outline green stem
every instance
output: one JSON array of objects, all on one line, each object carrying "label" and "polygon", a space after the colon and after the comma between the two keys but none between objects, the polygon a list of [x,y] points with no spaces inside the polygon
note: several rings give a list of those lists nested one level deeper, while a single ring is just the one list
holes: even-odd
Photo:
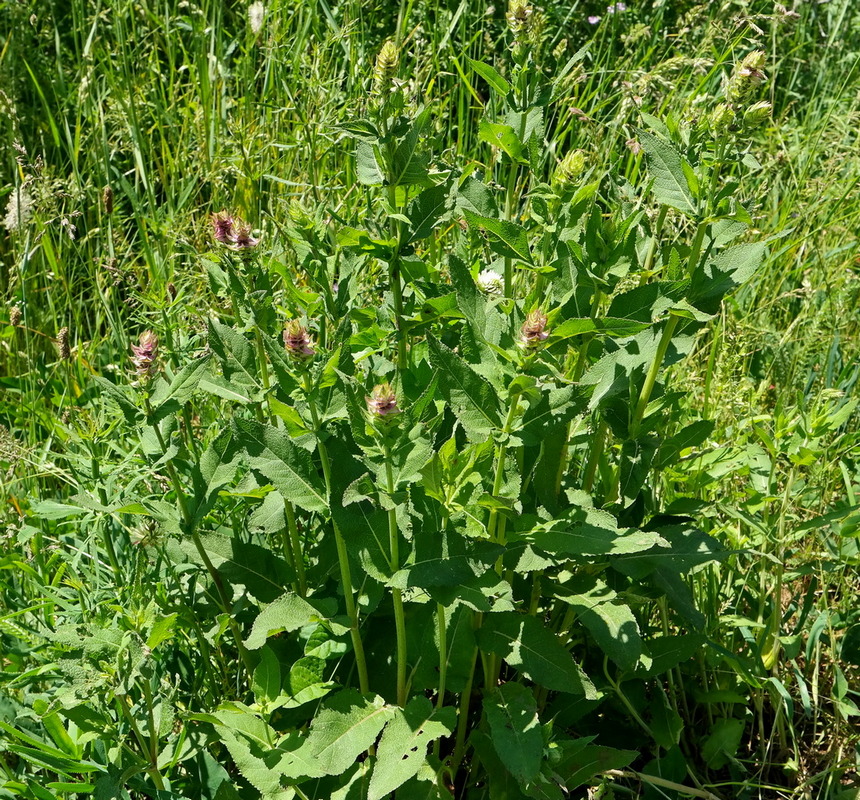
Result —
[{"label": "green stem", "polygon": [[290,500],[284,500],[286,518],[289,537],[289,543],[292,553],[292,560],[297,576],[300,596],[305,597],[307,593],[306,575],[304,566],[304,562],[300,539],[297,527],[294,508]]},{"label": "green stem", "polygon": [[630,426],[630,434],[632,438],[636,436],[643,418],[661,367],[679,319],[679,316],[671,315],[666,323],[654,359],[651,364],[641,391]]},{"label": "green stem", "polygon": [[[350,623],[350,635],[354,650],[359,677],[360,690],[363,694],[369,692],[369,681],[365,654],[359,628],[359,619],[358,608],[355,600],[348,555],[345,541],[337,523],[332,515],[332,523],[347,612]],[[325,444],[319,437],[321,427],[317,410],[310,397],[312,390],[310,376],[306,373],[304,377],[304,387],[315,432],[317,436],[317,444],[326,485],[327,495],[331,497],[331,465]]]},{"label": "green stem", "polygon": [[[456,735],[454,751],[451,762],[451,771],[455,776],[465,753],[465,743],[468,726],[469,711],[474,680],[478,651],[477,645],[473,651],[468,679],[461,696],[458,712],[458,725]],[[481,615],[476,615],[477,619]]]},{"label": "green stem", "polygon": [[[401,707],[405,706],[407,694],[406,678],[407,656],[406,627],[402,596],[402,591],[398,588],[392,588],[392,596],[395,620],[397,651],[397,702]],[[395,507],[388,509],[390,560],[390,568],[393,575],[400,569],[399,556],[399,533]],[[393,474],[390,445],[386,442],[383,447],[386,470],[387,490],[392,503],[395,488]]]}]

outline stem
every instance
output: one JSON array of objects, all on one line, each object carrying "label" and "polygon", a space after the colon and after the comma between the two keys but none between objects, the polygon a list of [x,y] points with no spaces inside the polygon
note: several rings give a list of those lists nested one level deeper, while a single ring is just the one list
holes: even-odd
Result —
[{"label": "stem", "polygon": [[[473,651],[471,667],[469,673],[469,677],[462,693],[458,713],[458,725],[456,734],[455,747],[451,763],[451,771],[455,776],[464,755],[466,734],[468,723],[468,717],[478,652],[477,645]],[[476,619],[481,616],[476,615]]]},{"label": "stem", "polygon": [[662,334],[654,360],[651,364],[641,391],[630,427],[630,436],[635,438],[643,418],[658,375],[679,319],[679,316],[672,315],[667,321]]},{"label": "stem", "polygon": [[[347,612],[350,622],[350,635],[354,650],[359,677],[360,690],[363,695],[369,691],[368,673],[363,644],[359,630],[359,618],[357,605],[355,599],[346,544],[338,525],[332,515],[332,522]],[[327,496],[331,496],[331,465],[324,442],[317,435],[317,444],[326,484]],[[320,421],[315,405],[310,398],[312,388],[309,374],[305,373],[304,380],[304,387],[315,433],[319,435]]]},{"label": "stem", "polygon": [[287,521],[290,547],[292,551],[292,562],[297,574],[300,596],[305,597],[307,593],[306,577],[302,549],[296,522],[294,507],[292,503],[285,499],[284,502]]},{"label": "stem", "polygon": [[[406,686],[407,648],[405,619],[402,596],[402,591],[398,588],[392,588],[392,596],[395,619],[397,650],[397,702],[401,707],[405,706],[407,693]],[[399,569],[399,533],[396,514],[396,507],[388,509],[389,540],[390,554],[390,568],[393,575]],[[388,493],[393,503],[394,485],[390,446],[386,440],[383,448],[385,461],[387,486]]]}]

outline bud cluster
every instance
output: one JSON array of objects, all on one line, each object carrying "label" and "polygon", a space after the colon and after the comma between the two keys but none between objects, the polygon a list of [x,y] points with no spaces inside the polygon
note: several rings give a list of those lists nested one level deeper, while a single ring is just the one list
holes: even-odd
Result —
[{"label": "bud cluster", "polygon": [[252,237],[252,226],[238,217],[234,217],[224,209],[212,215],[211,220],[213,231],[213,238],[218,242],[238,251],[250,251],[258,245],[259,239]]},{"label": "bud cluster", "polygon": [[366,400],[368,412],[372,419],[383,420],[390,418],[402,412],[397,403],[397,399],[394,391],[390,383],[385,382],[376,386]]},{"label": "bud cluster", "polygon": [[565,155],[556,168],[554,175],[554,181],[556,185],[560,190],[564,191],[572,188],[585,169],[586,163],[585,151],[580,150],[573,150]]},{"label": "bud cluster", "polygon": [[374,66],[373,96],[381,98],[388,94],[393,87],[397,75],[399,64],[399,51],[393,40],[389,39],[385,41],[377,56]]},{"label": "bud cluster", "polygon": [[287,325],[283,333],[283,339],[286,352],[291,357],[301,362],[314,356],[316,352],[311,339],[307,330],[298,320],[291,320]]},{"label": "bud cluster", "polygon": [[140,335],[139,341],[138,345],[131,344],[132,355],[131,360],[135,368],[136,374],[141,378],[149,378],[156,372],[159,341],[157,335],[152,330],[147,330]]},{"label": "bud cluster", "polygon": [[745,56],[727,81],[725,94],[728,101],[733,104],[739,104],[747,101],[752,93],[766,78],[764,71],[766,57],[764,51],[753,51]]},{"label": "bud cluster", "polygon": [[521,348],[528,351],[537,349],[550,335],[546,329],[547,321],[547,316],[541,310],[535,309],[527,315],[526,319],[521,329],[519,344]]}]

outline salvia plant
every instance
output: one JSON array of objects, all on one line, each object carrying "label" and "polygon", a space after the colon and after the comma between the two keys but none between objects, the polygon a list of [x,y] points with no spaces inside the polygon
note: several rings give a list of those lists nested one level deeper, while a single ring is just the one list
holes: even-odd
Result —
[{"label": "salvia plant", "polygon": [[[56,658],[20,672],[14,685],[40,694],[23,722],[0,722],[8,742],[7,791],[38,800],[91,792],[97,797],[207,798],[561,798],[581,786],[631,781],[709,798],[692,759],[677,744],[690,720],[676,691],[706,640],[688,576],[726,553],[696,520],[700,451],[713,427],[705,418],[678,425],[690,387],[666,384],[666,369],[689,354],[729,292],[754,274],[767,248],[746,233],[752,221],[740,200],[739,176],[756,163],[748,144],[770,109],[757,99],[766,75],[763,53],[745,55],[707,104],[662,120],[644,114],[619,157],[633,159],[629,179],[596,173],[587,150],[551,152],[547,130],[579,54],[549,78],[542,68],[541,13],[518,0],[509,6],[510,60],[499,68],[471,60],[471,83],[486,92],[481,163],[446,164],[429,108],[416,104],[402,75],[400,45],[386,41],[374,62],[365,110],[337,131],[353,149],[364,214],[345,220],[333,209],[296,202],[263,233],[225,209],[210,219],[213,247],[198,259],[207,271],[213,308],[206,332],[178,331],[165,324],[176,290],[151,315],[151,328],[132,338],[126,374],[97,376],[65,422],[65,476],[79,491],[67,502],[42,501],[21,536],[63,538],[66,524],[84,525],[91,543],[68,557],[65,581],[81,598],[78,606],[49,592],[40,612]],[[666,505],[661,492],[668,471],[689,493]],[[92,560],[99,585],[83,586],[79,565]],[[127,590],[153,573],[159,582],[130,599]],[[26,763],[53,777],[40,783],[27,776]]]}]

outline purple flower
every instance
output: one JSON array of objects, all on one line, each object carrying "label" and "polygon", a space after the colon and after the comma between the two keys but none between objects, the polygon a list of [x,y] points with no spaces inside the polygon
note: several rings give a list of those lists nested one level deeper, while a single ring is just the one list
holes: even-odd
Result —
[{"label": "purple flower", "polygon": [[601,19],[601,17],[596,15],[592,15],[587,18],[588,23],[592,25],[595,25],[599,23]]},{"label": "purple flower", "polygon": [[537,347],[548,338],[549,334],[546,330],[547,316],[539,310],[535,310],[529,313],[521,329],[519,344],[524,349],[529,350]]},{"label": "purple flower", "polygon": [[316,353],[307,330],[301,324],[298,320],[293,320],[288,323],[286,328],[283,333],[283,338],[285,349],[289,355],[300,361],[310,358]]},{"label": "purple flower", "polygon": [[135,367],[137,375],[142,378],[146,378],[151,377],[155,370],[159,343],[157,335],[152,330],[148,330],[141,334],[138,345],[131,345],[132,353],[131,360]]},{"label": "purple flower", "polygon": [[396,396],[389,382],[385,382],[376,386],[373,390],[371,396],[366,397],[368,411],[372,417],[379,417],[384,418],[402,413],[397,404]]}]

